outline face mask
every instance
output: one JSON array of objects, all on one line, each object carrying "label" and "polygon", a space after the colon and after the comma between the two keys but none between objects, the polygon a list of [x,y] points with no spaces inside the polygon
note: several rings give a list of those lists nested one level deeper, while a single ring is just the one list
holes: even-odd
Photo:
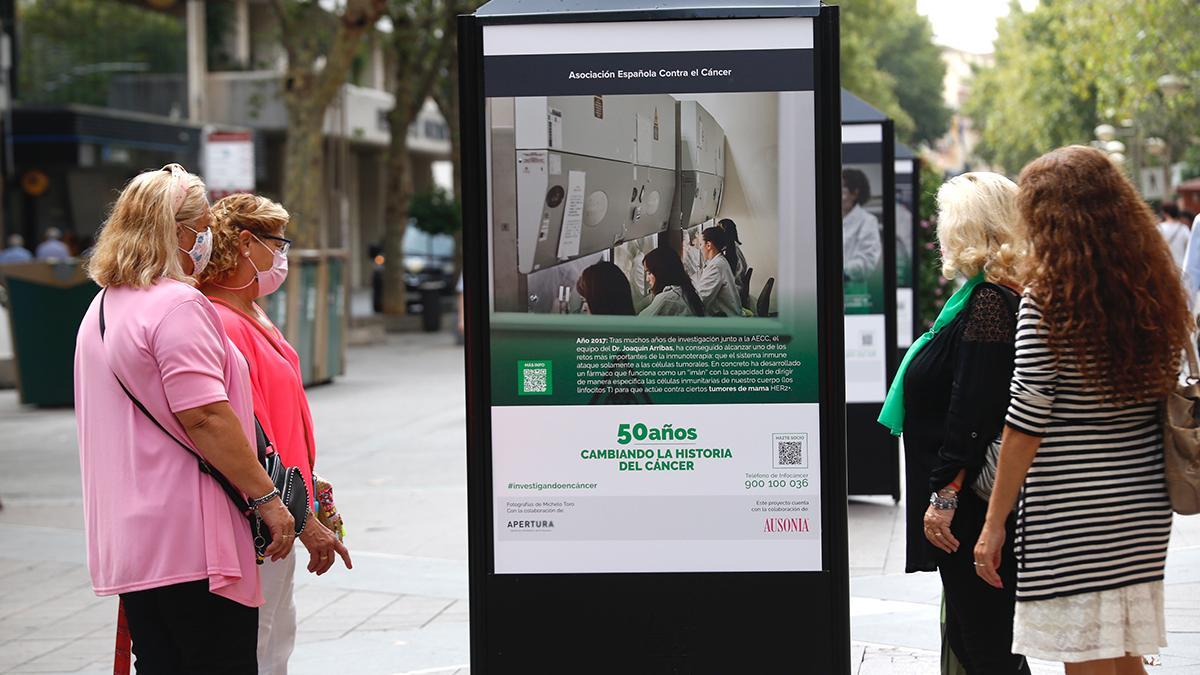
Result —
[{"label": "face mask", "polygon": [[193,261],[193,269],[192,276],[196,276],[200,274],[207,265],[210,259],[212,250],[212,245],[211,228],[207,228],[203,231],[198,231],[183,224],[182,226],[196,234],[195,242],[190,250],[185,250],[179,247],[179,250],[187,254]]},{"label": "face mask", "polygon": [[288,259],[282,252],[267,245],[251,233],[255,240],[273,253],[273,262],[271,267],[266,270],[258,270],[252,258],[247,255],[246,257],[255,271],[255,276],[242,286],[238,287],[231,287],[214,284],[219,287],[229,290],[243,290],[258,280],[258,291],[256,297],[261,298],[271,294],[280,288],[286,279],[288,271]]},{"label": "face mask", "polygon": [[288,258],[280,250],[272,249],[274,259],[271,269],[259,272],[255,267],[259,286],[257,297],[261,298],[273,293],[283,285],[288,275]]}]

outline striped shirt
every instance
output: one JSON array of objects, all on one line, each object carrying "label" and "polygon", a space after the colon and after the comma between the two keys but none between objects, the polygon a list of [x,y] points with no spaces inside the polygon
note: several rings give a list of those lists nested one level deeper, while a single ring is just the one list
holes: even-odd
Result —
[{"label": "striped shirt", "polygon": [[1165,488],[1161,425],[1158,401],[1119,405],[1104,400],[1101,392],[1087,384],[1079,369],[1080,355],[1067,350],[1057,359],[1049,347],[1040,309],[1027,294],[1021,304],[1017,326],[1015,363],[1007,425],[1018,431],[1044,438],[1026,478],[1019,512],[1015,545],[1018,559],[1017,601],[1033,601],[1112,589],[1162,579],[1173,515]]}]

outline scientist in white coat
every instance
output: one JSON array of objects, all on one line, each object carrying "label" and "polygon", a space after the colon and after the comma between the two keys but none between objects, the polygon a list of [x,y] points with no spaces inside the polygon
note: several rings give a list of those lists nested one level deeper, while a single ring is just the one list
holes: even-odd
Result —
[{"label": "scientist in white coat", "polygon": [[870,186],[864,172],[854,169],[843,169],[841,201],[843,220],[843,270],[845,280],[862,281],[869,277],[880,265],[882,258],[882,243],[879,220],[863,208],[870,198]]},{"label": "scientist in white coat", "polygon": [[702,251],[706,262],[700,278],[696,284],[696,290],[703,302],[706,313],[712,316],[743,316],[742,306],[739,300],[738,287],[733,268],[736,261],[731,260],[730,235],[720,226],[706,228],[702,233]]},{"label": "scientist in white coat", "polygon": [[706,316],[704,305],[678,254],[671,247],[661,246],[646,254],[643,259],[645,274],[653,298],[647,307],[638,314],[641,316]]}]

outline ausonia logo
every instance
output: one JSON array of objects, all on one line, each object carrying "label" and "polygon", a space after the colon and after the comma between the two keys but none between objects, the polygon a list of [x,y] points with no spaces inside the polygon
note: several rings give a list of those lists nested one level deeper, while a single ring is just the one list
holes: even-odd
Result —
[{"label": "ausonia logo", "polygon": [[790,532],[811,532],[807,518],[795,517],[797,518],[767,518],[764,520],[763,533]]},{"label": "ausonia logo", "polygon": [[546,529],[555,527],[553,520],[513,520],[507,522],[507,529]]}]

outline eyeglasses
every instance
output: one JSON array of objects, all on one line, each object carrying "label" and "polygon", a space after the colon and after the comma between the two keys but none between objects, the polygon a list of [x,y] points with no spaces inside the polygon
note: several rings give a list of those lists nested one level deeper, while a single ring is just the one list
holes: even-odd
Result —
[{"label": "eyeglasses", "polygon": [[278,249],[281,254],[285,256],[288,254],[293,243],[292,240],[282,237],[272,235],[255,233],[259,238],[268,239],[280,242]]}]

